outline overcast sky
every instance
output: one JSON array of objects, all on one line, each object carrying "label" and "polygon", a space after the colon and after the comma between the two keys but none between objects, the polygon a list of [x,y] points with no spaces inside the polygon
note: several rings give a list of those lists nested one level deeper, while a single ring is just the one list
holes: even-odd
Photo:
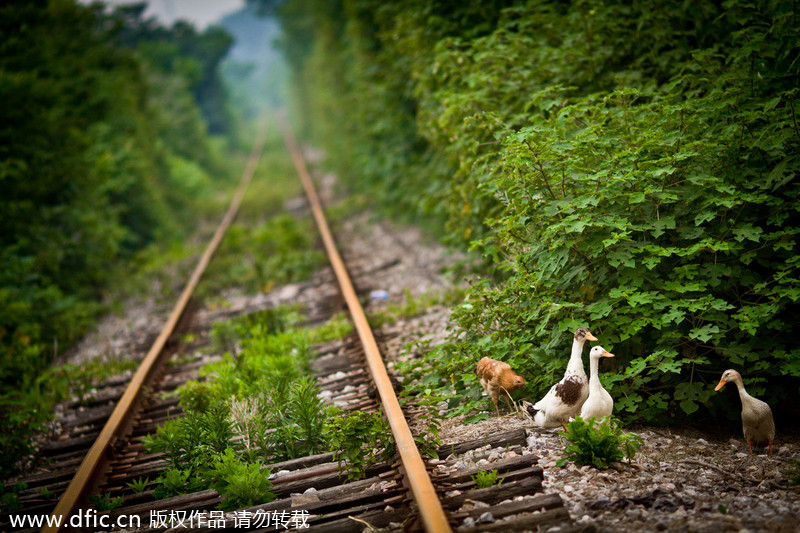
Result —
[{"label": "overcast sky", "polygon": [[[168,26],[179,19],[187,20],[195,25],[199,29],[203,29],[208,25],[220,21],[224,16],[240,9],[245,5],[245,0],[147,0],[148,6],[145,16],[155,16],[159,21]],[[122,4],[141,3],[142,0],[102,0],[107,4],[117,5]],[[92,0],[81,0],[82,3],[91,3]]]}]

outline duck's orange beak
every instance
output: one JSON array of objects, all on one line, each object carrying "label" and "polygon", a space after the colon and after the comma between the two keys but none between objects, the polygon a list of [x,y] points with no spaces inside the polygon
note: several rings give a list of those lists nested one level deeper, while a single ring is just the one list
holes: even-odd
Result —
[{"label": "duck's orange beak", "polygon": [[601,355],[603,357],[615,357],[615,355],[605,350],[604,349]]},{"label": "duck's orange beak", "polygon": [[716,386],[714,390],[717,391],[721,389],[727,382],[723,379],[721,379],[717,386]]},{"label": "duck's orange beak", "polygon": [[593,341],[597,341],[598,339],[593,335],[589,332],[588,332],[585,337],[588,340]]}]

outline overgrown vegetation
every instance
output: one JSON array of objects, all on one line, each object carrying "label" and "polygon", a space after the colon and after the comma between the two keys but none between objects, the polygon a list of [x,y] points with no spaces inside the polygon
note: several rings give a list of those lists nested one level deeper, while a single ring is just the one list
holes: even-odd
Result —
[{"label": "overgrown vegetation", "polygon": [[53,360],[68,350],[108,305],[115,280],[132,265],[140,263],[143,252],[188,235],[218,186],[227,184],[228,170],[221,157],[224,143],[210,138],[206,130],[212,113],[225,109],[224,92],[207,90],[220,82],[215,66],[231,44],[218,30],[199,33],[188,25],[167,29],[140,18],[143,6],[113,12],[67,0],[40,0],[29,2],[6,2],[0,10],[0,124],[0,299],[0,419],[3,425],[0,477],[7,478],[30,450],[30,436],[50,415],[51,405],[67,396],[60,375],[73,373],[71,369],[47,369]]},{"label": "overgrown vegetation", "polygon": [[463,298],[465,291],[457,288],[453,288],[442,292],[432,292],[415,297],[408,289],[404,289],[404,299],[401,304],[391,302],[387,305],[368,309],[368,317],[370,325],[373,329],[377,329],[388,324],[395,324],[398,320],[412,318],[421,314],[431,307],[437,305],[452,305]]},{"label": "overgrown vegetation", "polygon": [[480,393],[473,366],[481,356],[499,357],[523,373],[530,397],[541,396],[564,370],[572,330],[586,324],[616,354],[615,369],[604,376],[622,420],[671,423],[702,415],[738,416],[735,406],[711,399],[711,381],[725,367],[745,368],[754,385],[753,393],[774,405],[798,399],[800,344],[788,331],[798,322],[800,217],[798,213],[800,42],[797,3],[786,0],[727,1],[697,5],[678,0],[659,3],[583,0],[573,2],[366,0],[294,0],[282,3],[252,0],[277,12],[283,23],[285,48],[297,88],[295,112],[307,135],[326,148],[341,179],[393,213],[432,217],[450,243],[473,249],[485,258],[483,274],[453,315],[460,327],[446,344],[405,372],[419,380],[418,390],[429,388],[449,397],[451,414],[469,413]]},{"label": "overgrown vegetation", "polygon": [[590,465],[600,469],[608,469],[615,462],[619,462],[624,458],[631,461],[643,442],[642,438],[635,434],[622,432],[616,420],[610,418],[601,423],[595,423],[594,417],[584,421],[580,416],[576,416],[574,420],[566,424],[567,432],[560,432],[561,437],[566,441],[565,456],[557,461],[557,466],[563,467],[569,460],[578,465]]},{"label": "overgrown vegetation", "polygon": [[503,478],[499,478],[498,472],[495,468],[491,470],[481,470],[477,472],[471,477],[477,489],[481,489],[502,484]]},{"label": "overgrown vegetation", "polygon": [[212,488],[224,496],[220,509],[229,510],[269,501],[272,497],[269,469],[263,468],[266,463],[329,451],[329,443],[324,431],[325,425],[338,411],[332,407],[325,407],[313,380],[307,377],[311,344],[345,336],[352,327],[341,315],[314,329],[301,327],[302,316],[292,309],[280,308],[267,310],[215,325],[212,334],[216,348],[225,353],[224,358],[201,369],[202,380],[188,382],[177,390],[185,416],[170,421],[157,429],[156,434],[144,438],[148,451],[165,453],[171,465],[156,481],[155,496],[164,497]]},{"label": "overgrown vegetation", "polygon": [[379,461],[388,462],[394,457],[396,450],[394,439],[390,428],[382,413],[354,412],[336,417],[331,417],[325,426],[326,433],[334,459],[339,463],[340,473],[346,472],[348,481],[361,479],[365,477],[367,468]]},{"label": "overgrown vegetation", "polygon": [[125,484],[135,493],[140,493],[145,491],[150,482],[149,477],[140,477],[130,482]]},{"label": "overgrown vegetation", "polygon": [[314,228],[311,219],[300,219],[287,214],[269,218],[259,224],[236,223],[230,227],[218,254],[208,270],[208,282],[204,284],[200,291],[200,295],[207,295],[224,288],[235,286],[246,290],[267,292],[277,285],[301,281],[325,264],[326,255],[313,247]]},{"label": "overgrown vegetation", "polygon": [[102,494],[94,495],[89,497],[90,503],[100,512],[113,510],[121,506],[123,502],[123,498],[121,497],[111,498],[110,493],[100,493]]}]

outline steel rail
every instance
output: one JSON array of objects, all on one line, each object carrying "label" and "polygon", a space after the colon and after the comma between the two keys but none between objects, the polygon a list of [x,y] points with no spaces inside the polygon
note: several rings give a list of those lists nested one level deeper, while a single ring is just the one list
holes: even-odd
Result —
[{"label": "steel rail", "polygon": [[[246,190],[253,176],[265,142],[266,132],[263,124],[259,129],[256,140],[239,184],[235,192],[228,209],[201,257],[181,295],[159,335],[140,365],[102,430],[82,462],[78,470],[54,509],[52,517],[61,517],[60,523],[64,526],[69,520],[69,516],[79,504],[85,501],[89,492],[98,486],[108,466],[109,448],[130,429],[133,418],[137,413],[140,403],[142,387],[152,379],[163,362],[164,348],[187,307],[191,297],[220,243],[226,231],[234,219],[242,202]],[[58,532],[62,526],[45,526],[41,532],[50,533]]]},{"label": "steel rail", "polygon": [[445,513],[415,442],[391,383],[379,349],[344,263],[339,253],[327,222],[319,199],[298,146],[284,115],[280,115],[279,122],[286,146],[291,155],[311,206],[312,212],[329,258],[364,349],[369,369],[381,399],[382,404],[394,436],[407,479],[426,531],[430,533],[444,533],[452,531]]}]

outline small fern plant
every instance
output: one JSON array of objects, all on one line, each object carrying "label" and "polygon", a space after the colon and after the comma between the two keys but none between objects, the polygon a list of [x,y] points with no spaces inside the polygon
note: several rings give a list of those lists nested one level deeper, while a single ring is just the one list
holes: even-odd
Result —
[{"label": "small fern plant", "polygon": [[487,488],[496,485],[500,485],[505,477],[499,478],[498,480],[498,470],[494,469],[493,470],[483,471],[479,471],[471,477],[477,489]]},{"label": "small fern plant", "polygon": [[565,448],[565,456],[557,461],[557,466],[562,467],[570,460],[578,465],[590,465],[600,469],[608,469],[612,463],[621,461],[624,457],[629,460],[633,458],[643,442],[641,437],[635,434],[622,432],[616,420],[609,418],[604,423],[595,424],[594,416],[587,421],[578,416],[567,424],[567,433],[559,432],[567,444]]},{"label": "small fern plant", "polygon": [[125,484],[135,493],[140,493],[145,491],[150,481],[149,482],[149,477],[140,477],[137,479]]}]

